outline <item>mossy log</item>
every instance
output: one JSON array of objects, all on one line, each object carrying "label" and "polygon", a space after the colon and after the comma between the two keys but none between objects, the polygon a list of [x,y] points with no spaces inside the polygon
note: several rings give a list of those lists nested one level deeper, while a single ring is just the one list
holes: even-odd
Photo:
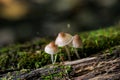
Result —
[{"label": "mossy log", "polygon": [[[49,42],[47,39],[40,39],[40,40],[33,42],[27,42],[23,44],[16,44],[1,48],[0,51],[0,70],[2,73],[7,74],[8,71],[13,72],[15,70],[25,69],[29,69],[31,72],[31,69],[34,70],[38,68],[42,67],[46,65],[51,64],[50,57],[50,55],[45,53],[44,50],[44,46],[51,41],[49,38]],[[117,27],[112,27],[104,29],[97,30],[88,32],[80,33],[79,35],[81,36],[83,43],[83,48],[78,49],[78,52],[81,58],[89,57],[98,53],[102,54],[111,53],[113,52],[111,51],[115,49],[111,47],[115,46],[120,45],[120,28],[119,26]],[[63,56],[63,60],[66,61],[68,60],[64,49],[62,47],[61,52],[58,53],[57,63],[58,61],[58,63],[62,61],[62,60],[60,56]],[[71,52],[71,56],[72,60],[76,60],[77,59],[72,48],[69,48],[70,52]],[[1,77],[3,75],[1,74],[0,74]],[[107,51],[104,51],[105,50]]]},{"label": "mossy log", "polygon": [[52,65],[48,65],[44,67],[34,70],[31,71],[26,73],[17,75],[13,75],[13,78],[10,79],[14,79],[31,80],[61,80],[91,80],[116,80],[120,79],[120,46],[117,46],[116,48],[115,46],[111,53],[104,54],[100,54],[96,56],[92,57],[90,57],[86,58],[73,61],[65,61],[64,63]]},{"label": "mossy log", "polygon": [[[4,47],[0,49],[0,68],[1,70],[12,69],[20,69],[24,68],[31,69],[39,68],[43,66],[51,63],[50,59],[50,55],[45,53],[43,50],[44,50],[44,46],[48,43],[49,43],[50,39],[40,39],[40,40],[29,42],[27,42],[23,44],[15,44],[10,46]],[[79,35],[81,36],[83,43],[83,48],[78,49],[78,52],[81,58],[87,57],[98,52],[116,45],[120,45],[120,27],[109,27],[111,28],[102,29],[88,32],[80,33]],[[66,62],[67,59],[68,61],[67,56],[65,52],[63,48],[58,54],[57,62],[59,62],[63,59],[60,58],[61,54]],[[71,56],[72,60],[76,60],[77,58],[75,54],[74,53],[73,49],[70,48]]]}]

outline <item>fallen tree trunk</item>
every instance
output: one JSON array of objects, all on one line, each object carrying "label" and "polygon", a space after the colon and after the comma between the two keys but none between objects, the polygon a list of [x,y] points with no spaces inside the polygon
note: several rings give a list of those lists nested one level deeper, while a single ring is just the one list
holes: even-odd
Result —
[{"label": "fallen tree trunk", "polygon": [[11,75],[15,77],[11,78],[15,80],[17,79],[26,80],[46,80],[44,79],[51,80],[69,80],[67,79],[74,80],[89,80],[87,79],[92,80],[109,80],[107,79],[113,80],[120,79],[120,48],[113,50],[111,54],[110,53],[108,54],[104,54],[100,55],[100,53],[98,56],[85,58],[83,59],[72,61],[67,61],[63,63],[59,64],[52,65],[48,65],[42,68],[37,69],[29,72],[30,73],[26,73],[17,75]]},{"label": "fallen tree trunk", "polygon": [[[91,65],[87,64],[83,66],[78,67],[80,66],[77,65],[77,67],[75,66],[76,71],[75,69],[76,72],[74,73],[77,74],[77,77],[75,77],[75,80],[85,80],[83,79],[88,80],[86,79],[95,80],[101,80],[99,79],[104,80],[110,79],[111,80],[120,79],[120,58],[118,58],[113,60],[107,61],[100,61],[97,65],[93,66],[95,64]],[[87,71],[87,73],[83,73],[86,71]],[[83,68],[79,68],[81,67],[85,67]]]}]

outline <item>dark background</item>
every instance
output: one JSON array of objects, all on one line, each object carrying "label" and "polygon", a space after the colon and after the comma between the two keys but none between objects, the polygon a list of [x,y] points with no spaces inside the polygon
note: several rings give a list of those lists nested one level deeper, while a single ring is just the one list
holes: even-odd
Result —
[{"label": "dark background", "polygon": [[99,28],[109,27],[120,23],[120,0],[0,0],[0,45],[2,45],[10,43],[17,41],[23,41],[30,40],[37,37],[42,37],[55,36],[60,32],[62,31],[71,33],[72,34],[79,32],[87,31],[95,29],[101,29]]}]

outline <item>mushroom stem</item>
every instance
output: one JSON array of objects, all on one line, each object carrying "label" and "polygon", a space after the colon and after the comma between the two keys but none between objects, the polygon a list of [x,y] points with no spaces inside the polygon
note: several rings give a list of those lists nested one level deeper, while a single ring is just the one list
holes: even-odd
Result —
[{"label": "mushroom stem", "polygon": [[53,54],[51,54],[51,59],[53,65],[54,63],[53,58]]},{"label": "mushroom stem", "polygon": [[80,59],[80,55],[79,57],[78,51],[75,47],[74,49],[75,53],[78,59]]},{"label": "mushroom stem", "polygon": [[71,61],[70,53],[67,47],[68,46],[65,46],[65,50],[66,50],[68,56],[68,60]]},{"label": "mushroom stem", "polygon": [[56,53],[55,58],[55,59],[53,63],[54,65],[56,63],[57,55]]}]

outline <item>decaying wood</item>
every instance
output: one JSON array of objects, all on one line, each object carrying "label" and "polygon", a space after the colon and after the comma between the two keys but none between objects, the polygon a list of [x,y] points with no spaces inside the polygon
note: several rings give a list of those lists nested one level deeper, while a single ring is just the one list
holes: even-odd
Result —
[{"label": "decaying wood", "polygon": [[40,77],[42,76],[46,76],[50,75],[55,74],[62,71],[63,70],[59,68],[58,67],[56,71],[52,68],[48,68],[50,69],[46,68],[44,69],[40,69],[33,71],[28,74],[24,75],[21,76],[21,79],[28,79],[29,80],[31,78],[35,77],[39,77],[39,79],[42,79]]},{"label": "decaying wood", "polygon": [[[114,49],[112,54],[99,55],[95,57],[91,57],[77,60],[73,61],[67,61],[62,64],[58,64],[57,66],[51,65],[47,65],[49,66],[45,67],[31,71],[28,73],[20,74],[13,77],[14,80],[16,80],[18,78],[22,80],[45,80],[43,79],[47,76],[52,76],[52,79],[53,80],[89,80],[87,79],[92,80],[119,80],[120,78],[120,49],[118,49],[116,53]],[[66,72],[67,68],[64,67],[66,66],[70,66],[72,67],[70,72]],[[59,74],[59,72],[62,76],[63,77],[57,76],[53,76],[55,74]],[[65,66],[63,67],[60,66]],[[49,78],[48,80],[50,80]]]},{"label": "decaying wood", "polygon": [[73,65],[82,63],[89,62],[96,60],[97,60],[97,57],[93,57],[89,58],[86,58],[74,61],[68,61],[64,62],[64,65]]},{"label": "decaying wood", "polygon": [[[120,58],[116,58],[118,59],[115,59],[111,61],[112,60],[108,61],[104,61],[98,62],[100,63],[95,66],[91,66],[83,67],[85,68],[78,72],[81,73],[77,78],[76,76],[75,80],[85,80],[83,79],[88,80],[86,79],[95,80],[103,80],[110,79],[111,80],[120,79]],[[84,74],[83,72],[85,71],[88,70],[88,72]]]},{"label": "decaying wood", "polygon": [[111,54],[102,55],[98,57],[93,60],[92,59],[89,63],[85,62],[78,64],[72,66],[75,68],[75,72],[74,76],[75,76],[74,80],[89,80],[87,79],[92,80],[119,80],[120,78],[120,55],[119,57],[120,53],[120,49],[116,49],[118,50],[113,50],[113,53]]}]

